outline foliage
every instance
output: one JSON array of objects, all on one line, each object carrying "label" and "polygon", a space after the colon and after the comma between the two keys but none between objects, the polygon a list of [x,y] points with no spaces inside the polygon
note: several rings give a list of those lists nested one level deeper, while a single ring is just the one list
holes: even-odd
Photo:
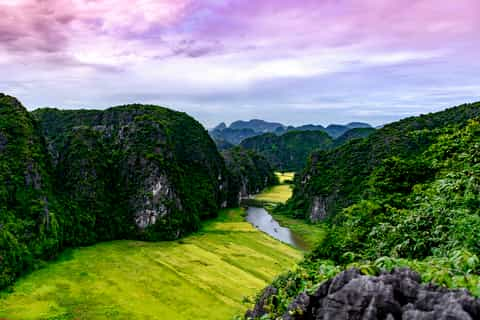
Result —
[{"label": "foliage", "polygon": [[[29,114],[14,97],[0,96],[0,288],[12,283],[18,275],[57,255],[64,247],[88,245],[101,241],[116,239],[139,239],[152,240],[175,239],[198,229],[202,220],[216,215],[221,204],[226,201],[226,185],[227,173],[224,162],[206,131],[199,123],[186,114],[155,106],[131,105],[112,108],[105,111],[86,110],[64,111],[53,109],[42,109]],[[147,216],[153,212],[158,212],[156,220],[151,220],[145,227],[137,222],[141,215]]]},{"label": "foliage", "polygon": [[296,171],[301,170],[304,166],[309,154],[313,151],[319,149],[326,149],[332,145],[332,140],[324,131],[291,131],[279,136],[272,133],[270,133],[254,137],[244,140],[241,144],[242,147],[253,150],[265,156],[276,170],[285,171]]},{"label": "foliage", "polygon": [[[390,270],[394,267],[407,266],[420,272],[424,281],[454,288],[468,288],[475,296],[480,296],[480,241],[480,118],[480,103],[458,107],[434,114],[406,119],[387,126],[365,139],[354,140],[335,150],[319,152],[313,155],[307,169],[295,178],[294,195],[287,205],[278,207],[275,214],[304,218],[310,209],[309,205],[314,196],[323,198],[331,216],[319,227],[327,231],[323,240],[297,270],[283,276],[273,283],[279,290],[280,294],[272,299],[271,318],[282,314],[291,300],[303,290],[310,290],[337,271],[356,266],[367,274],[376,274],[382,269]],[[324,264],[329,268],[322,270]]]},{"label": "foliage", "polygon": [[[278,289],[277,294],[270,297],[266,303],[266,309],[269,313],[264,319],[277,319],[283,315],[294,298],[303,292],[313,294],[323,282],[352,267],[359,269],[365,275],[376,276],[382,271],[390,271],[396,268],[408,267],[420,274],[424,283],[430,283],[451,288],[466,288],[475,296],[480,297],[480,277],[478,273],[480,266],[480,260],[478,256],[467,251],[454,251],[451,255],[444,257],[430,257],[424,260],[401,259],[388,257],[381,257],[375,260],[365,260],[339,265],[330,260],[324,260],[309,256],[300,263],[293,269],[277,277],[270,285]],[[260,299],[260,293],[254,300]]]},{"label": "foliage", "polygon": [[[407,166],[419,161],[418,156],[430,148],[432,144],[436,143],[443,133],[465,127],[470,119],[480,116],[480,103],[467,104],[440,112],[405,119],[385,126],[364,139],[355,139],[335,149],[315,152],[311,155],[306,168],[297,178],[292,199],[287,210],[299,212],[305,217],[309,216],[310,205],[314,197],[321,197],[325,200],[327,213],[331,215],[341,212],[345,208],[360,201],[370,189],[370,178],[376,169],[378,174],[387,159],[398,158]],[[426,159],[429,167],[429,159]],[[416,165],[418,170],[422,169]]]},{"label": "foliage", "polygon": [[454,250],[464,249],[473,252],[480,252],[480,243],[477,238],[480,233],[480,159],[479,155],[480,137],[480,122],[472,121],[465,128],[451,132],[447,128],[445,133],[438,136],[438,141],[417,157],[406,161],[395,158],[386,159],[372,174],[369,183],[369,190],[363,200],[345,209],[335,217],[330,232],[322,246],[317,249],[317,254],[321,257],[326,257],[344,263],[343,254],[354,251],[356,255],[370,259],[374,259],[380,256],[387,256],[413,258],[424,258],[431,255],[442,256]]},{"label": "foliage", "polygon": [[222,153],[229,173],[228,180],[228,204],[234,207],[238,206],[241,199],[260,192],[261,190],[279,183],[278,179],[273,169],[268,161],[262,156],[251,150],[247,150],[238,146]]},{"label": "foliage", "polygon": [[333,148],[336,148],[343,145],[352,140],[366,138],[372,134],[377,130],[373,128],[354,128],[347,131],[340,136],[334,140]]}]

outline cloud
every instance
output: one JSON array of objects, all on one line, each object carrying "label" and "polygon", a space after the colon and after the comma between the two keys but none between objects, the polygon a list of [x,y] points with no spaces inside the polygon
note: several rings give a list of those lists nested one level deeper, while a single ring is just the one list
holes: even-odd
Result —
[{"label": "cloud", "polygon": [[309,119],[308,114],[318,115],[317,122],[323,117],[354,115],[379,121],[383,109],[385,119],[392,119],[393,114],[410,114],[414,109],[429,110],[437,106],[473,99],[478,93],[471,88],[478,84],[479,60],[480,2],[476,0],[439,1],[429,0],[170,0],[0,0],[0,66],[6,76],[0,85],[13,93],[17,93],[32,107],[40,105],[78,106],[103,106],[136,101],[166,104],[189,111],[207,122],[235,116],[264,116],[270,113],[296,114]]}]

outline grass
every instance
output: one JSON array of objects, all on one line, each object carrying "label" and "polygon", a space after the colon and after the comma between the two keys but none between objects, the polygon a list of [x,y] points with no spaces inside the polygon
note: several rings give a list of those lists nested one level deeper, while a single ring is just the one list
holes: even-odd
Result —
[{"label": "grass", "polygon": [[126,319],[231,319],[234,315],[243,313],[246,307],[242,302],[244,297],[254,295],[281,272],[291,267],[301,259],[301,253],[292,247],[283,244],[257,230],[243,219],[243,211],[239,209],[221,211],[219,218],[205,224],[201,232],[179,241],[151,243],[135,241],[115,241],[67,251],[62,254],[57,261],[51,262],[47,266],[20,279],[10,292],[0,293],[0,319]]},{"label": "grass", "polygon": [[283,173],[277,172],[275,173],[279,180],[280,184],[276,186],[270,187],[265,190],[259,194],[255,196],[255,200],[262,202],[269,203],[285,203],[292,195],[292,186],[285,181],[292,181],[294,177],[294,172]]},{"label": "grass", "polygon": [[292,195],[291,185],[285,183],[284,181],[293,180],[294,173],[281,173],[277,172],[276,175],[279,177],[280,185],[268,188],[256,196],[255,200],[264,202],[264,206],[280,224],[282,226],[288,228],[303,239],[310,249],[314,247],[322,241],[325,235],[325,231],[321,225],[317,224],[312,224],[300,219],[296,219],[283,214],[273,213],[273,209],[277,204],[286,202]]},{"label": "grass", "polygon": [[283,173],[279,172],[276,172],[276,176],[279,178],[279,182],[282,184],[283,184],[287,181],[293,181],[295,173],[293,172],[287,172]]},{"label": "grass", "polygon": [[261,193],[255,196],[255,200],[261,201],[263,202],[280,203],[284,203],[290,198],[292,194],[292,190],[290,185],[286,184],[282,184],[276,186],[270,187],[266,189]]},{"label": "grass", "polygon": [[271,205],[266,207],[269,212],[280,225],[288,228],[303,239],[307,245],[308,249],[312,249],[317,245],[324,239],[325,235],[325,230],[321,224],[312,224],[300,219],[296,219],[285,215],[273,212]]}]

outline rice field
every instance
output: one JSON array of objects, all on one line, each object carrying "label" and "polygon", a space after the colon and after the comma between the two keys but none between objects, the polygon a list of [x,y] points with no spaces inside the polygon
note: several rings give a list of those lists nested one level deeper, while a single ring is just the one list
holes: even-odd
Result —
[{"label": "rice field", "polygon": [[246,311],[245,297],[252,297],[278,274],[294,266],[302,257],[301,252],[272,238],[257,230],[244,220],[241,208],[221,211],[219,218],[206,223],[201,232],[178,241],[150,243],[137,241],[115,241],[66,251],[55,261],[49,263],[43,268],[21,278],[10,291],[0,293],[0,319],[56,319],[229,319]]}]

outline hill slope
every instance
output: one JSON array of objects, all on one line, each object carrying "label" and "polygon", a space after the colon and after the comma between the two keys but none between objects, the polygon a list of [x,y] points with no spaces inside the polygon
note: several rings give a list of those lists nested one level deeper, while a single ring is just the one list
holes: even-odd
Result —
[{"label": "hill slope", "polygon": [[0,288],[10,284],[18,274],[34,266],[41,260],[53,257],[64,247],[93,244],[98,241],[117,239],[175,239],[198,229],[201,220],[215,215],[227,199],[227,173],[224,162],[206,131],[197,121],[185,114],[154,106],[132,105],[113,108],[103,111],[82,110],[74,111],[62,111],[54,109],[37,110],[32,117],[15,98],[2,95],[0,101],[0,204],[1,212],[0,218]]},{"label": "hill slope", "polygon": [[0,94],[0,263],[0,288],[12,282],[18,274],[30,266],[35,259],[48,258],[56,253],[62,242],[62,221],[53,191],[53,171],[47,153],[46,145],[41,135],[39,127],[33,118],[15,98]]},{"label": "hill slope", "polygon": [[[370,316],[376,312],[392,312],[401,317],[403,313],[416,308],[415,318],[441,318],[438,308],[447,303],[434,298],[415,302],[418,297],[447,295],[451,297],[465,295],[455,309],[451,300],[446,311],[452,319],[477,318],[480,313],[480,300],[472,298],[464,291],[449,291],[443,287],[468,289],[472,295],[480,297],[480,243],[477,238],[480,233],[480,103],[464,105],[441,112],[403,120],[385,127],[365,139],[354,140],[337,149],[314,154],[307,169],[295,181],[294,198],[285,206],[276,208],[276,214],[322,221],[319,227],[325,231],[325,237],[312,253],[294,270],[277,278],[257,299],[255,317],[269,314],[269,318],[294,315],[296,319],[309,319],[310,307],[319,308],[325,302],[317,302],[328,295],[337,306]],[[346,287],[342,297],[333,297],[328,286],[333,285],[335,292],[353,278],[345,274],[353,273],[377,283],[388,274],[414,275],[416,285],[403,276],[394,281],[400,286],[394,295],[398,300],[396,308],[383,309],[376,298],[370,301],[372,292],[358,284]],[[317,319],[329,314],[328,310],[317,312]],[[409,267],[421,274],[415,276],[411,271],[399,268]],[[429,294],[419,293],[425,288],[436,292]],[[423,287],[418,286],[419,281],[431,283]],[[411,294],[404,295],[403,290],[408,287]],[[358,269],[341,273],[352,266]],[[373,279],[362,275],[378,276]],[[358,308],[358,301],[362,301],[362,307]],[[389,295],[386,291],[381,300]],[[375,294],[383,290],[379,287]]]},{"label": "hill slope", "polygon": [[[292,211],[301,211],[307,216],[318,218],[337,212],[361,199],[367,186],[371,174],[383,161],[394,156],[404,159],[408,159],[416,156],[427,150],[429,146],[436,142],[439,136],[435,129],[450,127],[464,127],[470,119],[480,116],[480,103],[463,105],[440,112],[421,116],[408,118],[388,125],[378,130],[367,138],[354,140],[334,150],[315,152],[312,156],[306,169],[296,182],[293,197],[290,203]],[[419,176],[411,178],[420,181],[428,178],[429,173],[418,167]]]},{"label": "hill slope", "polygon": [[271,133],[247,139],[241,143],[242,147],[256,151],[265,157],[272,165],[276,170],[287,171],[296,171],[301,170],[306,163],[308,156],[313,150],[320,149],[327,149],[332,145],[333,141],[327,134],[321,131],[291,131],[279,136]]},{"label": "hill slope", "polygon": [[228,201],[230,205],[235,207],[239,205],[241,200],[259,192],[268,187],[278,184],[278,179],[275,174],[273,169],[268,161],[262,156],[251,150],[247,150],[238,146],[222,152],[229,173],[228,182],[229,186],[228,195]]}]

